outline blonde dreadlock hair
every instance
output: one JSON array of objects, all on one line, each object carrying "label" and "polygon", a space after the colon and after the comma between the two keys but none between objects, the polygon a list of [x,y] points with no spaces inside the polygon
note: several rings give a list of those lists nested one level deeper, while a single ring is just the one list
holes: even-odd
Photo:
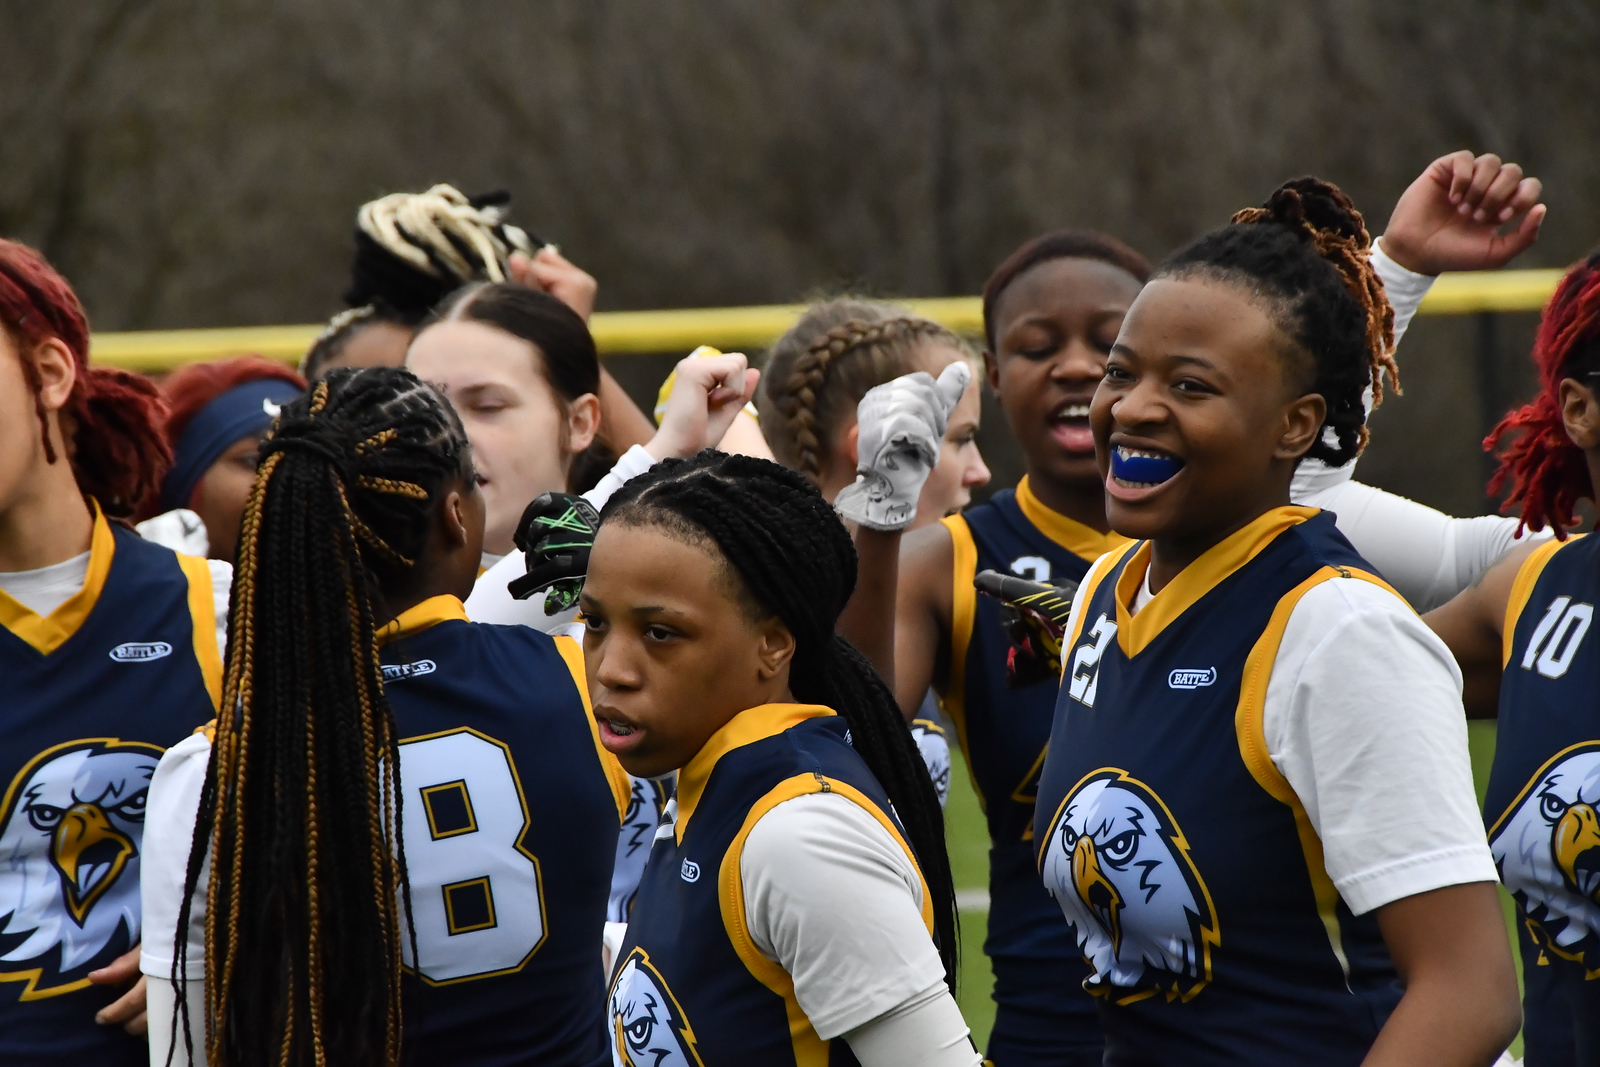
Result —
[{"label": "blonde dreadlock hair", "polygon": [[[973,360],[969,346],[945,327],[890,306],[855,300],[830,301],[813,309],[773,348],[757,399],[762,431],[777,460],[819,483],[822,478],[830,441],[869,389],[919,369],[916,359],[930,341],[945,344]],[[810,319],[813,330],[803,344],[795,343]],[[851,313],[846,319],[821,325],[840,311]]]},{"label": "blonde dreadlock hair", "polygon": [[1312,366],[1309,391],[1324,396],[1328,408],[1324,429],[1307,454],[1337,468],[1355,458],[1367,444],[1365,393],[1370,387],[1374,407],[1381,403],[1385,379],[1396,393],[1400,392],[1398,369],[1393,357],[1393,311],[1370,259],[1371,240],[1360,212],[1338,187],[1314,177],[1302,177],[1281,185],[1263,206],[1238,211],[1229,225],[1208,233],[1172,255],[1156,270],[1156,277],[1212,276],[1239,284],[1266,302],[1277,325]]},{"label": "blonde dreadlock hair", "polygon": [[[401,802],[396,729],[383,688],[376,633],[384,602],[399,602],[424,578],[418,572],[441,493],[474,477],[466,435],[450,406],[426,384],[399,368],[338,369],[285,409],[261,448],[258,474],[244,515],[232,593],[231,632],[223,700],[193,840],[210,846],[192,849],[179,928],[186,930],[206,855],[212,859],[206,898],[206,1047],[212,1067],[400,1063],[402,939],[411,928],[405,858],[400,834]],[[185,1044],[190,1043],[184,985],[188,939],[182,937],[172,973],[182,1011]]]},{"label": "blonde dreadlock hair", "polygon": [[447,294],[472,281],[502,282],[508,280],[508,257],[515,251],[532,256],[545,242],[507,221],[510,197],[504,190],[470,198],[449,184],[437,184],[424,193],[394,193],[369,202],[358,210],[351,289],[345,294],[345,302],[355,308],[374,304],[378,314],[415,327]]}]

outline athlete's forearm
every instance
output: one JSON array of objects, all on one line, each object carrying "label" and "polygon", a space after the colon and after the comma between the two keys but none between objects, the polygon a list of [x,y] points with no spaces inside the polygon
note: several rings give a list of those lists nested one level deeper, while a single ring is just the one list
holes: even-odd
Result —
[{"label": "athlete's forearm", "polygon": [[858,558],[858,575],[855,589],[837,623],[837,631],[852,643],[873,665],[892,690],[895,685],[895,624],[896,598],[901,536],[901,531],[877,531],[864,527],[857,527],[854,537]]},{"label": "athlete's forearm", "polygon": [[650,420],[632,400],[623,388],[602,365],[599,396],[601,410],[600,439],[619,455],[635,445],[645,445],[656,432]]},{"label": "athlete's forearm", "polygon": [[1521,1021],[1515,973],[1494,883],[1481,882],[1447,887],[1396,901],[1377,910],[1378,922],[1406,991],[1364,1060],[1363,1067],[1404,1067],[1424,1063],[1444,1067],[1479,1067],[1493,1062],[1515,1037]]}]

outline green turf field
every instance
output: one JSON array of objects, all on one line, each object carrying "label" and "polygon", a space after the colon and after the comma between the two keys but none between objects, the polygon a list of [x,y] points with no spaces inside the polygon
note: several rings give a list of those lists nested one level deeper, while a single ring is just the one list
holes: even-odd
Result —
[{"label": "green turf field", "polygon": [[[984,896],[987,886],[987,836],[983,819],[963,761],[957,752],[953,757],[951,793],[946,813],[949,848],[958,901],[964,903],[960,916],[962,923],[962,959],[958,998],[979,1048],[985,1047],[994,1019],[994,1005],[990,995],[993,981],[987,958],[981,953],[988,911]],[[1481,801],[1494,751],[1494,722],[1473,722],[1469,727],[1475,779]],[[1511,900],[1502,893],[1509,932],[1513,922]],[[1521,1057],[1521,1037],[1512,1046],[1512,1054]]]}]

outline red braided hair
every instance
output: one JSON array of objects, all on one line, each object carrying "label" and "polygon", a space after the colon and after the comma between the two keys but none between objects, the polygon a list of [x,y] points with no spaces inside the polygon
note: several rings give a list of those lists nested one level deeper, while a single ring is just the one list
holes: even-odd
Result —
[{"label": "red braided hair", "polygon": [[81,492],[97,500],[108,518],[129,518],[147,496],[156,493],[172,458],[162,428],[166,408],[153,381],[120,369],[88,366],[89,328],[83,307],[69,284],[35,249],[0,238],[0,323],[17,343],[24,376],[33,394],[47,461],[54,463],[58,459],[50,437],[34,350],[43,341],[56,337],[71,351],[77,371],[75,384],[60,414],[64,433],[68,438],[67,457]]},{"label": "red braided hair", "polygon": [[1564,540],[1566,529],[1578,525],[1574,510],[1577,500],[1595,496],[1584,453],[1566,435],[1559,400],[1560,382],[1595,367],[1576,368],[1574,362],[1587,346],[1600,356],[1600,251],[1567,272],[1543,314],[1531,356],[1541,377],[1542,391],[1533,401],[1506,416],[1484,441],[1485,450],[1492,450],[1512,431],[1523,431],[1501,454],[1499,467],[1488,486],[1491,496],[1510,478],[1513,486],[1504,508],[1521,505],[1522,527],[1539,530],[1548,525]]}]

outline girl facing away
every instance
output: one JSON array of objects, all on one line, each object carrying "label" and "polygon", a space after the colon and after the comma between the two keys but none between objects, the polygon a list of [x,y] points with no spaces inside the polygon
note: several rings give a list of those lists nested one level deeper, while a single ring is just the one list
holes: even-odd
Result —
[{"label": "girl facing away", "polygon": [[1517,942],[1524,963],[1524,1056],[1529,1067],[1600,1064],[1600,798],[1600,722],[1594,697],[1600,678],[1600,659],[1589,636],[1600,587],[1600,537],[1567,535],[1578,524],[1575,507],[1579,500],[1594,500],[1600,480],[1600,403],[1594,386],[1600,374],[1600,252],[1570,269],[1544,312],[1532,355],[1543,385],[1538,398],[1506,417],[1486,445],[1516,431],[1491,488],[1513,479],[1508,506],[1520,506],[1524,523],[1554,529],[1560,539],[1518,550],[1426,620],[1452,649],[1465,675],[1468,714],[1498,718],[1497,745],[1483,812],[1494,862],[1517,907]]},{"label": "girl facing away", "polygon": [[1087,960],[1110,1063],[1487,1064],[1517,1033],[1516,985],[1472,787],[1458,673],[1444,646],[1355,550],[1326,512],[1290,504],[1294,469],[1309,455],[1339,467],[1365,442],[1364,391],[1394,380],[1390,308],[1366,254],[1369,240],[1360,215],[1336,187],[1304,177],[1168,258],[1128,309],[1089,413],[1112,526],[1139,539],[1105,555],[1088,571],[1069,620],[1062,689],[1039,787],[1034,829],[1039,871]]},{"label": "girl facing away", "polygon": [[602,517],[582,595],[586,661],[602,742],[638,778],[678,771],[678,795],[647,864],[612,980],[607,1013],[615,1063],[944,1065],[979,1062],[948,986],[956,968],[954,903],[938,800],[889,690],[861,655],[835,633],[835,622],[853,589],[857,559],[848,534],[827,501],[805,477],[767,461],[706,451],[691,461],[666,461],[613,496]]},{"label": "girl facing away", "polygon": [[151,1063],[604,1064],[600,938],[627,778],[597,741],[577,643],[530,629],[469,623],[461,604],[478,576],[485,508],[465,431],[446,400],[404,369],[337,370],[287,407],[266,441],[240,538],[222,707],[234,709],[172,749],[152,779],[144,859],[145,917],[155,934],[142,962],[154,996]]}]

